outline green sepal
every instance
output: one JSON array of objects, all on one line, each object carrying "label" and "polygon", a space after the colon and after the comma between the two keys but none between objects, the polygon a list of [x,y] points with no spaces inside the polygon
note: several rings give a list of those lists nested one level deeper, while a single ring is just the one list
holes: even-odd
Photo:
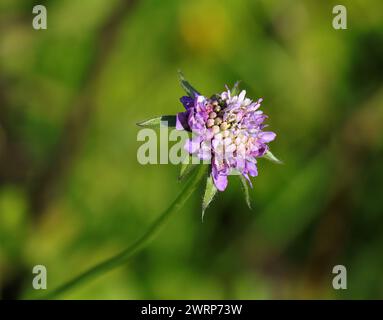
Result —
[{"label": "green sepal", "polygon": [[251,201],[249,189],[248,183],[246,179],[243,175],[240,175],[239,177],[241,181],[243,190],[244,192],[246,203],[250,210],[251,209],[252,209],[251,205]]},{"label": "green sepal", "polygon": [[283,162],[276,157],[275,157],[271,151],[268,151],[261,157],[264,158],[275,163],[279,164],[283,164]]},{"label": "green sepal", "polygon": [[200,163],[193,163],[193,157],[189,155],[188,156],[187,155],[181,165],[180,173],[178,179],[181,180],[182,180],[190,174],[199,164]]},{"label": "green sepal", "polygon": [[176,125],[176,116],[174,115],[165,115],[158,117],[154,118],[140,122],[137,123],[138,126],[152,128],[171,127],[175,127]]},{"label": "green sepal", "polygon": [[180,70],[178,71],[180,83],[183,89],[184,89],[188,96],[192,97],[190,98],[194,98],[198,95],[200,95],[200,94],[185,78],[182,72]]},{"label": "green sepal", "polygon": [[209,174],[207,178],[205,192],[203,197],[202,208],[202,221],[203,221],[205,213],[206,210],[212,201],[218,190],[214,184],[211,174]]},{"label": "green sepal", "polygon": [[234,85],[232,89],[231,88],[230,93],[232,97],[238,95],[239,95],[240,91],[239,86],[240,85],[240,81],[237,81]]}]

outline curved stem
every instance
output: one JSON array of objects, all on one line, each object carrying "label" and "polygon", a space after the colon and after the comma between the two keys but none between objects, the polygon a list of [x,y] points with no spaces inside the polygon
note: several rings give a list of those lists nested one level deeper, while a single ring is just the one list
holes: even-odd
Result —
[{"label": "curved stem", "polygon": [[125,263],[128,259],[141,250],[155,238],[170,216],[182,208],[185,203],[192,194],[198,185],[199,181],[204,177],[206,170],[206,166],[201,165],[196,175],[189,178],[187,184],[183,190],[174,201],[153,223],[144,234],[129,247],[118,254],[104,261],[93,267],[66,283],[46,295],[43,299],[49,299],[54,298],[63,293],[68,291],[81,284],[91,280]]}]

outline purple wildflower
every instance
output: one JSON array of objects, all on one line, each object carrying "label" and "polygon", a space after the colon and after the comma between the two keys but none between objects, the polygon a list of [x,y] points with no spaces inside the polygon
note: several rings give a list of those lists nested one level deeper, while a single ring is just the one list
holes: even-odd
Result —
[{"label": "purple wildflower", "polygon": [[276,133],[262,130],[267,126],[263,122],[268,117],[259,110],[262,100],[253,101],[246,97],[245,89],[238,95],[234,95],[228,90],[209,98],[196,94],[192,97],[185,96],[180,99],[186,110],[177,115],[176,129],[181,130],[186,130],[193,133],[193,137],[186,142],[185,148],[190,154],[196,155],[200,160],[211,160],[211,175],[217,189],[222,192],[226,189],[228,181],[228,175],[235,171],[243,175],[251,185],[250,176],[254,177],[258,175],[256,159],[265,155],[269,148],[267,144],[275,139]]}]

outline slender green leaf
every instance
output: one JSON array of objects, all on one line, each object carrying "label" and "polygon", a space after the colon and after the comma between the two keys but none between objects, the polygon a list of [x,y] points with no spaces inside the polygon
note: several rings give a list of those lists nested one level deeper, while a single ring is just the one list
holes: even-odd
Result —
[{"label": "slender green leaf", "polygon": [[205,193],[203,198],[202,209],[202,220],[203,222],[204,215],[206,210],[212,201],[218,190],[217,189],[215,186],[211,175],[209,173],[209,176],[207,178]]},{"label": "slender green leaf", "polygon": [[197,96],[195,95],[200,95],[198,91],[186,80],[182,72],[180,70],[178,71],[179,75],[180,83],[182,87],[189,96],[193,98]]},{"label": "slender green leaf", "polygon": [[271,161],[275,163],[282,164],[283,164],[283,162],[273,155],[271,151],[267,151],[263,157],[264,158]]},{"label": "slender green leaf", "polygon": [[240,82],[241,81],[237,81],[234,85],[230,92],[232,97],[233,96],[234,96],[239,94],[240,92],[239,86]]},{"label": "slender green leaf", "polygon": [[182,180],[190,174],[198,165],[198,163],[193,163],[193,158],[189,155],[188,155],[181,164],[181,168],[180,173],[178,179],[181,180]]},{"label": "slender green leaf", "polygon": [[137,123],[138,126],[145,127],[153,128],[170,127],[175,127],[176,125],[176,116],[174,115],[164,115],[166,116],[162,116],[154,118]]},{"label": "slender green leaf", "polygon": [[245,197],[246,202],[250,210],[251,208],[252,210],[251,204],[251,200],[249,190],[248,184],[245,177],[242,176],[244,175],[240,175],[239,177],[242,183],[242,185]]}]

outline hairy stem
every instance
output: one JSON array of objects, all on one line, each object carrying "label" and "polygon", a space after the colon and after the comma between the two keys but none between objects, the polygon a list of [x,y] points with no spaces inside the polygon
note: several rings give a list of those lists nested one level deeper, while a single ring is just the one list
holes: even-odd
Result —
[{"label": "hairy stem", "polygon": [[47,294],[43,299],[52,299],[70,290],[79,285],[87,282],[109,271],[126,263],[126,261],[145,247],[156,237],[171,215],[181,209],[185,203],[195,190],[202,179],[205,175],[206,171],[206,166],[201,165],[196,175],[192,177],[188,180],[187,184],[183,190],[169,207],[160,215],[140,238],[129,247],[118,254],[102,262],[86,271],[73,279]]}]

